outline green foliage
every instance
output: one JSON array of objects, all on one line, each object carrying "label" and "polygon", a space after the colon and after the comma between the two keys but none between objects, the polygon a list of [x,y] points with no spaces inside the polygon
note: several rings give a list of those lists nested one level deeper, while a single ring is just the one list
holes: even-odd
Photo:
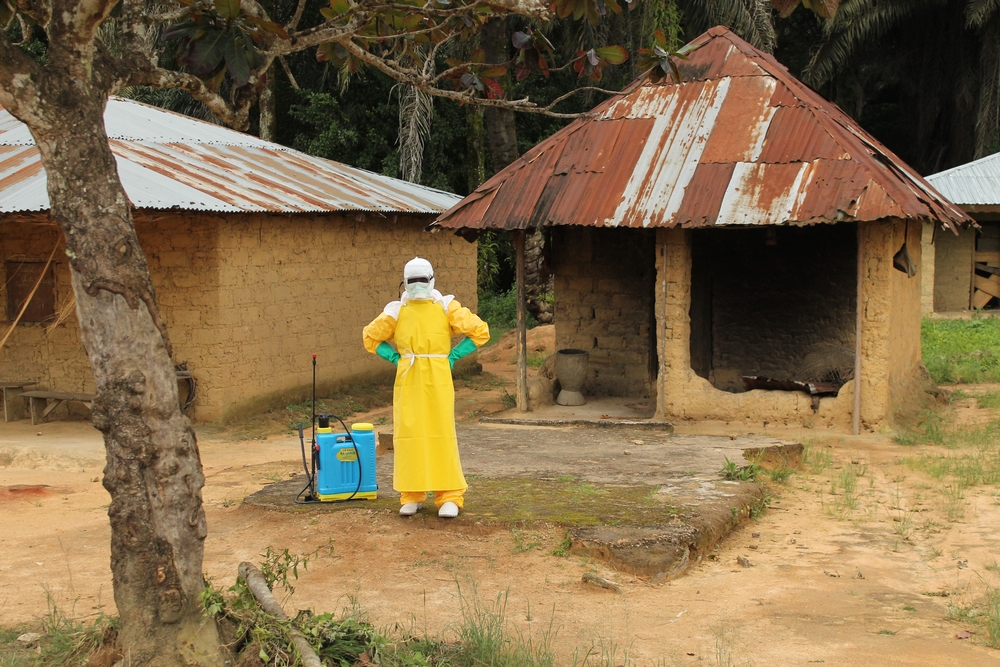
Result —
[{"label": "green foliage", "polygon": [[[503,332],[515,327],[517,322],[516,305],[516,288],[512,287],[507,292],[497,295],[486,292],[481,292],[479,297],[478,316],[489,323],[492,337],[497,337]],[[527,312],[527,328],[533,328],[537,325],[537,321]]]},{"label": "green foliage", "polygon": [[294,593],[294,588],[290,580],[298,578],[298,572],[300,567],[304,570],[308,568],[308,564],[323,555],[332,556],[334,549],[332,539],[327,544],[308,554],[291,554],[287,548],[280,551],[275,550],[269,545],[263,554],[261,554],[262,560],[259,568],[269,588],[273,589],[275,585],[279,585],[290,594]]},{"label": "green foliage", "polygon": [[975,318],[970,320],[937,320],[925,319],[922,324],[922,341],[924,362],[934,381],[943,384],[966,383],[1000,383],[1000,318]]},{"label": "green foliage", "polygon": [[[307,153],[392,177],[400,177],[399,153],[396,143],[399,124],[398,91],[393,92],[394,82],[380,73],[363,71],[354,76],[348,89],[335,93],[325,91],[327,70],[315,70],[316,63],[303,64],[315,90],[282,91],[281,103],[289,106],[279,108],[279,141]],[[464,111],[455,104],[435,100],[434,107],[435,120],[431,125],[431,132],[425,144],[420,183],[427,186],[461,194],[469,192],[464,166],[466,149]]]},{"label": "green foliage", "polygon": [[729,481],[739,481],[754,482],[761,475],[762,469],[757,461],[752,461],[747,465],[741,466],[725,457],[725,465],[719,470],[719,474],[725,479]]},{"label": "green foliage", "polygon": [[780,468],[765,470],[765,474],[774,482],[783,484],[787,481],[794,471],[792,468],[782,467]]},{"label": "green foliage", "polygon": [[[64,667],[86,667],[91,664],[91,657],[98,651],[107,651],[109,657],[116,655],[118,620],[100,614],[94,621],[84,622],[73,619],[57,606],[49,595],[47,614],[42,618],[40,627],[30,628],[5,629],[0,632],[0,667],[42,667],[53,665]],[[17,641],[17,637],[33,630],[42,636],[29,646]]]},{"label": "green foliage", "polygon": [[459,586],[459,601],[462,620],[454,630],[459,641],[448,661],[457,667],[552,667],[556,663],[550,647],[555,634],[551,624],[536,637],[526,634],[507,619],[508,591],[501,591],[494,600],[482,600],[473,583],[471,596],[466,595]]},{"label": "green foliage", "polygon": [[565,557],[569,556],[572,545],[572,539],[569,533],[567,533],[556,548],[551,552],[553,556],[561,557]]}]

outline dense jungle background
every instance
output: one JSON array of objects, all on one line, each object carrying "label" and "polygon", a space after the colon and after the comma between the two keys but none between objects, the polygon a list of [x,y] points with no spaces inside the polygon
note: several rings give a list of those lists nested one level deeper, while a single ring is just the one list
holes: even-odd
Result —
[{"label": "dense jungle background", "polygon": [[[759,48],[773,53],[791,72],[837,104],[921,174],[928,175],[1000,150],[1000,0],[845,0],[834,18],[827,20],[803,8],[782,19],[767,0],[634,0],[624,12],[609,12],[595,24],[570,18],[533,26],[528,19],[515,16],[493,20],[473,39],[455,45],[437,66],[444,70],[446,57],[467,57],[476,49],[484,48],[488,62],[505,62],[516,54],[510,39],[515,32],[541,27],[565,66],[544,77],[536,72],[522,81],[504,81],[509,99],[528,97],[543,104],[591,81],[576,74],[571,61],[589,48],[615,43],[634,55],[622,65],[606,68],[599,87],[617,91],[641,74],[635,52],[651,44],[655,30],[663,31],[671,48],[678,47],[713,25],[723,24]],[[397,84],[377,71],[362,68],[354,72],[317,60],[314,51],[291,55],[272,72],[251,131],[307,153],[464,195],[570,120],[470,106],[430,97]],[[480,239],[480,306],[496,323],[513,317],[511,244],[507,235],[486,233]],[[206,109],[181,90],[126,89],[125,96],[213,121]],[[570,97],[557,108],[562,113],[583,112],[606,97],[590,91]],[[271,0],[265,3],[276,22],[286,21],[296,9],[292,0]],[[38,29],[22,46],[37,58],[45,59],[44,33]],[[302,21],[318,23],[327,1],[310,0]],[[550,299],[542,287],[536,299],[529,293],[529,308],[536,317]],[[163,61],[169,65],[176,46],[161,39]],[[20,40],[22,27],[10,25],[11,36]]]}]

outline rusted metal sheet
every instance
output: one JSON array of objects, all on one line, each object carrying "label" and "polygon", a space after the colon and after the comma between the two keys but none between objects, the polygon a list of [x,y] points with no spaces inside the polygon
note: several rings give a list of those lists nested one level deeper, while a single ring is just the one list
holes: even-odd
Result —
[{"label": "rusted metal sheet", "polygon": [[874,220],[890,217],[937,220],[948,228],[971,220],[839,109],[790,75],[784,67],[723,28],[714,28],[694,41],[699,46],[681,66],[685,80],[655,85],[642,79],[536,146],[438,219],[436,226],[460,229],[520,229],[551,225],[647,227],[806,224]]},{"label": "rusted metal sheet", "polygon": [[[264,212],[287,213],[357,211],[421,214],[437,214],[460,200],[454,195],[315,157],[229,129],[127,100],[114,98],[108,102],[105,118],[111,149],[116,157],[120,178],[132,204],[138,208],[161,210],[170,209],[227,212]],[[49,208],[45,176],[36,147],[26,127],[0,107],[0,213],[42,211]]]}]

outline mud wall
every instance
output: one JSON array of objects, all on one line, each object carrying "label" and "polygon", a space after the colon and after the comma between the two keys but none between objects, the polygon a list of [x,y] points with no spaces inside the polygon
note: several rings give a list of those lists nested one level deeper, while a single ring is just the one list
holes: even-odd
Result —
[{"label": "mud wall", "polygon": [[974,230],[960,230],[959,235],[937,228],[933,245],[934,249],[933,302],[935,312],[951,312],[969,310],[970,306],[973,259],[976,235]]},{"label": "mud wall", "polygon": [[656,364],[653,331],[653,294],[655,235],[653,231],[628,229],[599,229],[587,227],[568,227],[553,229],[552,266],[555,276],[556,347],[581,349],[590,352],[587,380],[583,391],[595,395],[649,397],[653,392]]},{"label": "mud wall", "polygon": [[[18,325],[0,352],[0,380],[17,381],[34,380],[39,384],[32,388],[77,392],[92,392],[94,387],[92,375],[81,344],[76,316],[73,312],[58,325],[50,327],[45,323],[23,323]],[[35,219],[14,221],[0,221],[0,260],[46,260],[57,243],[61,243],[62,233],[42,215]],[[53,259],[54,292],[56,313],[74,303],[67,259],[60,245]],[[17,313],[7,313],[6,275],[0,265],[0,339],[5,335]]]},{"label": "mud wall", "polygon": [[[921,315],[920,297],[921,293],[920,272],[912,278],[892,267],[892,258],[905,241],[914,262],[921,267],[920,230],[913,224],[897,221],[862,226],[863,243],[871,250],[867,264],[868,273],[865,278],[865,327],[885,307],[889,314],[887,337],[866,336],[864,341],[872,346],[872,352],[866,352],[863,361],[874,360],[872,373],[877,381],[866,385],[862,392],[862,427],[872,431],[887,423],[891,423],[901,412],[914,412],[919,406],[924,390],[932,384],[922,360],[920,331]],[[877,360],[884,357],[887,361],[884,376],[880,375]],[[863,366],[862,381],[866,380],[866,370]],[[892,294],[888,300],[884,296],[887,291]],[[886,285],[888,290],[878,288]]]},{"label": "mud wall", "polygon": [[208,419],[225,420],[254,410],[307,397],[311,386],[311,353],[318,354],[318,381],[321,386],[364,377],[391,377],[391,366],[362,348],[361,329],[379,314],[387,302],[399,298],[403,265],[415,256],[425,257],[434,265],[436,286],[443,294],[453,294],[460,303],[476,311],[477,246],[447,232],[423,232],[430,218],[359,215],[300,217],[249,215],[228,220],[221,234],[219,355],[229,362],[219,380]]},{"label": "mud wall", "polygon": [[[811,398],[804,393],[757,390],[737,394],[721,391],[691,369],[691,285],[692,251],[691,232],[679,229],[657,231],[656,252],[656,331],[661,366],[657,386],[657,417],[670,420],[716,420],[731,422],[800,425],[850,432],[853,409],[853,381],[844,385],[836,397],[822,398],[818,412],[813,412]],[[862,427],[873,431],[891,422],[893,414],[914,397],[923,386],[926,376],[920,360],[920,281],[892,269],[892,257],[903,241],[903,222],[861,223],[862,311]],[[919,243],[919,230],[911,225],[911,252]],[[913,259],[919,263],[919,249]]]},{"label": "mud wall", "polygon": [[[319,354],[319,384],[330,385],[357,378],[392,375],[384,362],[367,353],[361,345],[361,328],[377,315],[388,301],[397,298],[403,263],[418,254],[435,264],[437,287],[472,308],[476,307],[476,246],[450,234],[423,232],[428,220],[356,216],[282,216],[258,215],[168,215],[154,220],[137,216],[137,232],[148,261],[157,297],[173,345],[175,362],[186,362],[198,382],[198,398],[193,408],[196,421],[218,421],[307,395],[311,385],[310,353]],[[41,324],[20,325],[0,353],[0,379],[36,379],[42,389],[93,393],[94,383],[80,339],[74,311],[58,325],[48,330]],[[35,222],[0,222],[0,258],[46,259],[60,234],[41,217]],[[68,266],[60,250],[55,257],[56,310],[73,301]],[[0,328],[6,332],[6,293],[0,283]]]},{"label": "mud wall", "polygon": [[[819,380],[822,373],[833,367],[853,367],[856,309],[856,229],[845,225],[820,225],[808,227],[784,227],[771,229],[710,229],[693,231],[694,257],[694,290],[710,291],[709,310],[702,315],[710,321],[711,357],[709,379],[721,390],[744,391],[740,375],[761,375],[778,379]],[[693,330],[697,332],[704,329],[694,317]],[[708,285],[698,285],[699,278]]]},{"label": "mud wall", "polygon": [[924,221],[921,225],[921,254],[922,260],[920,268],[921,292],[921,311],[924,315],[934,312],[934,297],[936,265],[934,238],[935,224],[929,221]]}]

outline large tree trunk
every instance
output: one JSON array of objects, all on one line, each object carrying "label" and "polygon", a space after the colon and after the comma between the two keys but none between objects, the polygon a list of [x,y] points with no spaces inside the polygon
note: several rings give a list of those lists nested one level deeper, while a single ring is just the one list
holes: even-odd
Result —
[{"label": "large tree trunk", "polygon": [[215,622],[204,615],[199,596],[205,585],[202,572],[203,544],[207,531],[201,496],[204,481],[195,435],[187,418],[180,412],[177,384],[164,325],[159,316],[146,260],[137,240],[131,214],[106,137],[103,118],[106,95],[88,90],[85,82],[69,82],[63,90],[47,92],[31,125],[47,175],[52,217],[64,232],[82,339],[96,382],[93,423],[104,435],[107,452],[104,485],[112,497],[109,512],[112,535],[111,562],[115,599],[122,622],[121,633],[129,665],[222,665],[220,643]]}]

